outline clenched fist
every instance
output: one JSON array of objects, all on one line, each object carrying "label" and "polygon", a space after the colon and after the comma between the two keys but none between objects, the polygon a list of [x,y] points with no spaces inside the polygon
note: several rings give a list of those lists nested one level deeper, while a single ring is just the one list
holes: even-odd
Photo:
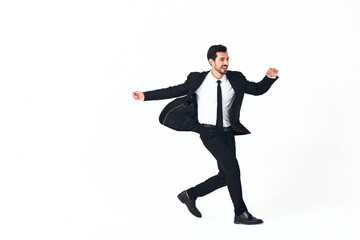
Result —
[{"label": "clenched fist", "polygon": [[138,91],[134,91],[132,94],[132,96],[135,100],[139,100],[143,101],[144,100],[144,96],[143,92]]},{"label": "clenched fist", "polygon": [[279,71],[275,68],[269,68],[267,72],[266,71],[266,76],[269,77],[276,77],[276,76],[278,72]]}]

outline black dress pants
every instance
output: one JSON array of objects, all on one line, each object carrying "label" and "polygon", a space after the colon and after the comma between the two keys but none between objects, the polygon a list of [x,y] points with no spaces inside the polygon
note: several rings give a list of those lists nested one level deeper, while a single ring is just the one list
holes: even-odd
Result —
[{"label": "black dress pants", "polygon": [[241,183],[240,178],[240,171],[238,162],[236,158],[235,141],[232,130],[226,132],[217,130],[216,128],[203,127],[200,132],[200,137],[204,145],[216,159],[219,170],[218,174],[195,186],[187,190],[187,192],[190,198],[195,200],[198,198],[206,195],[221,187],[227,186],[235,209],[235,214],[239,215],[248,209],[247,208],[243,200]]}]

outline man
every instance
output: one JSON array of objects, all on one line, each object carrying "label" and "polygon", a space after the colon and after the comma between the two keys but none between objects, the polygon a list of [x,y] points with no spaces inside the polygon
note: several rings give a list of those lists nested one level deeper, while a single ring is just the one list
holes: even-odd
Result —
[{"label": "man", "polygon": [[234,224],[260,224],[264,222],[252,216],[249,212],[243,200],[239,166],[236,156],[234,135],[241,135],[250,133],[239,121],[241,106],[244,94],[259,95],[265,93],[278,78],[278,70],[270,67],[264,78],[258,83],[248,81],[241,72],[228,71],[229,59],[226,46],[214,45],[209,48],[207,56],[211,67],[211,71],[203,72],[194,72],[189,74],[185,83],[172,87],[146,92],[135,91],[132,96],[136,100],[157,100],[184,96],[168,104],[160,115],[160,122],[166,126],[179,131],[192,131],[199,132],[203,144],[217,160],[219,173],[203,182],[182,192],[178,196],[179,200],[186,205],[189,211],[196,217],[203,217],[196,206],[196,199],[206,195],[219,188],[227,186],[235,209]]}]

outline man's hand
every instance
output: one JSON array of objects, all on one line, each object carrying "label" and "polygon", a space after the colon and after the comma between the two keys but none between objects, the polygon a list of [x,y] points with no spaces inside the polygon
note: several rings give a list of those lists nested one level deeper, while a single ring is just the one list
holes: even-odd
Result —
[{"label": "man's hand", "polygon": [[269,68],[267,72],[266,71],[266,76],[272,78],[276,77],[276,76],[278,72],[279,71],[275,68]]},{"label": "man's hand", "polygon": [[135,100],[139,100],[144,101],[144,96],[143,92],[138,91],[134,91],[132,94],[132,96]]}]

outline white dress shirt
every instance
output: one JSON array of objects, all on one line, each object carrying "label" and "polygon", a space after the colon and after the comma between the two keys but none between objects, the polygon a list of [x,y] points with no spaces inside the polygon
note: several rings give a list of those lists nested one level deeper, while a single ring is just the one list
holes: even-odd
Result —
[{"label": "white dress shirt", "polygon": [[220,80],[221,82],[222,97],[223,121],[224,127],[230,127],[229,110],[233,104],[234,98],[235,93],[229,81],[225,75],[220,79],[215,78],[210,71],[205,78],[203,82],[196,92],[198,107],[198,119],[201,124],[205,124],[216,125],[217,115],[217,81]]}]

